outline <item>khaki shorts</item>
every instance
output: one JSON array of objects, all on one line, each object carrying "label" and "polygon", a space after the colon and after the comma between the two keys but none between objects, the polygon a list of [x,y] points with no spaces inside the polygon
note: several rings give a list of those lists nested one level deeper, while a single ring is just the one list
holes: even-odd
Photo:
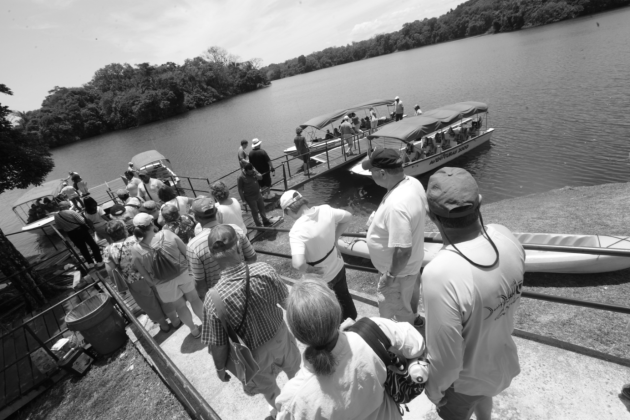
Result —
[{"label": "khaki shorts", "polygon": [[420,273],[403,277],[398,277],[388,283],[378,288],[377,293],[379,308],[379,313],[381,317],[389,319],[394,319],[398,322],[408,322],[413,324],[416,314],[417,308],[412,308],[412,299],[417,282],[419,279]]},{"label": "khaki shorts", "polygon": [[455,392],[453,386],[452,386],[444,393],[447,400],[447,404],[437,409],[439,417],[445,420],[469,420],[471,417],[476,406],[483,400],[492,397],[484,396],[471,396]]},{"label": "khaki shorts", "polygon": [[195,290],[195,283],[194,278],[189,275],[188,270],[186,270],[177,277],[165,283],[157,285],[155,287],[161,300],[166,303],[170,302],[174,302],[181,298],[185,294]]}]

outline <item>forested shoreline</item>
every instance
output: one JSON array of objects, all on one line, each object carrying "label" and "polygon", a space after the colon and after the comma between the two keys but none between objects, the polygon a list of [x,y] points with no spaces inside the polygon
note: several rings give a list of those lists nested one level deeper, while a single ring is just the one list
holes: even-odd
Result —
[{"label": "forested shoreline", "polygon": [[151,122],[161,120],[198,108],[204,107],[222,99],[254,90],[269,84],[265,74],[260,71],[260,59],[239,62],[237,57],[218,47],[211,47],[201,56],[186,60],[182,66],[171,62],[160,65],[144,63],[133,66],[126,64],[110,64],[96,71],[91,81],[80,87],[55,87],[44,100],[40,109],[26,112],[13,112],[18,119],[18,130],[50,147],[54,147],[75,142],[93,136],[121,129],[139,126]]},{"label": "forested shoreline", "polygon": [[630,0],[469,0],[437,18],[418,20],[404,24],[400,31],[378,35],[368,40],[357,42],[344,46],[327,48],[321,51],[291,59],[281,63],[271,64],[262,69],[270,81],[361,60],[429,45],[485,34],[508,32],[566,20],[628,5]]}]

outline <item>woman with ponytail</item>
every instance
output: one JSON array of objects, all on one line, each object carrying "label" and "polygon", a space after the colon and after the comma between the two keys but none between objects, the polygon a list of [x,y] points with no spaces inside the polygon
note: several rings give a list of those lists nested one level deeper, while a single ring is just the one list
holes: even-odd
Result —
[{"label": "woman with ponytail", "polygon": [[[315,420],[356,419],[383,420],[402,419],[397,405],[386,392],[384,386],[387,376],[387,370],[383,362],[367,343],[357,333],[342,331],[353,321],[349,320],[339,327],[342,311],[333,291],[317,280],[307,279],[294,286],[287,300],[287,322],[294,337],[305,345],[303,365],[297,375],[287,383],[275,401],[279,420]],[[410,359],[419,357],[424,352],[424,342],[419,332],[410,324],[405,322],[399,323],[386,319],[372,318],[393,344],[389,351]]]}]

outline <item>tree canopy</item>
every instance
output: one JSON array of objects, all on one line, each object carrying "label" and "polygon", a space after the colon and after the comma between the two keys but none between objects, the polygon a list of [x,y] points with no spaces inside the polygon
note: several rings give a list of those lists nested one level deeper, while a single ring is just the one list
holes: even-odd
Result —
[{"label": "tree canopy", "polygon": [[400,51],[478,35],[512,31],[574,18],[630,4],[630,0],[470,0],[461,4],[438,18],[418,20],[404,24],[401,30],[390,33],[380,34],[368,40],[357,42],[344,46],[327,48],[306,56],[302,55],[284,62],[270,65],[262,69],[270,81],[312,71]]},{"label": "tree canopy", "polygon": [[[8,118],[11,112],[8,108],[0,103],[0,194],[7,190],[18,188],[25,188],[32,184],[38,185],[42,183],[47,175],[53,168],[54,164],[49,151],[47,145],[35,136],[25,134],[22,130],[14,128]],[[5,84],[0,84],[0,93],[12,95],[12,91]]]},{"label": "tree canopy", "polygon": [[40,109],[13,113],[20,119],[18,127],[22,133],[32,136],[52,147],[74,142],[85,138],[119,129],[132,127],[167,118],[194,109],[206,106],[224,98],[250,91],[269,84],[264,72],[260,71],[261,59],[243,61],[219,47],[210,47],[199,57],[186,60],[182,66],[171,62],[160,65],[145,63],[134,65],[113,63],[97,70],[92,79],[82,87],[54,87],[44,100]]}]

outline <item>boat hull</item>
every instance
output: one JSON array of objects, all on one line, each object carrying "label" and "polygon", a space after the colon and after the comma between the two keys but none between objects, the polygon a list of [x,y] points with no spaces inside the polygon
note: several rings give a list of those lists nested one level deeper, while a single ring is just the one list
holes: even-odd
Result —
[{"label": "boat hull", "polygon": [[[563,273],[574,273],[578,274],[611,272],[630,268],[630,257],[623,257],[544,251],[526,250],[525,272]],[[630,237],[620,237],[600,235],[575,235],[532,233],[515,233],[516,238],[523,244],[534,244],[583,247],[590,247],[606,249],[619,249],[630,250]],[[356,239],[350,240],[339,239],[338,248],[343,254],[361,257],[369,259],[369,253],[365,239]],[[442,243],[425,243],[423,266],[429,263],[442,248]],[[426,233],[426,237],[440,238],[439,233]]]},{"label": "boat hull", "polygon": [[[468,140],[456,146],[429,157],[403,166],[405,174],[411,176],[417,176],[432,171],[461,156],[477,148],[490,140],[494,130],[493,128],[490,128],[482,134],[474,138]],[[371,178],[371,172],[362,168],[360,163],[349,170],[354,174]]]}]

